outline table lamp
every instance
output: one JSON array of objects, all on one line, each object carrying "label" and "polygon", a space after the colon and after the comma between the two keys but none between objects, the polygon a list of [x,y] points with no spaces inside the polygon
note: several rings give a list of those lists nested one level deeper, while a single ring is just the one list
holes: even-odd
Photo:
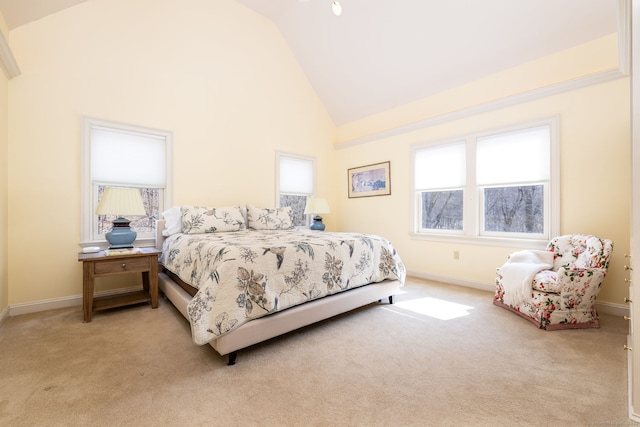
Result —
[{"label": "table lamp", "polygon": [[124,215],[146,215],[139,189],[135,188],[107,187],[106,186],[96,209],[96,215],[116,215],[116,219],[112,221],[113,226],[111,231],[105,234],[107,240],[110,244],[110,248],[132,248],[137,235],[137,233],[129,228],[130,220],[124,218]]},{"label": "table lamp", "polygon": [[314,197],[310,197],[307,201],[305,209],[304,214],[310,214],[315,215],[313,218],[313,222],[310,227],[311,230],[324,231],[325,229],[325,225],[322,221],[322,218],[319,214],[331,213],[326,199]]}]

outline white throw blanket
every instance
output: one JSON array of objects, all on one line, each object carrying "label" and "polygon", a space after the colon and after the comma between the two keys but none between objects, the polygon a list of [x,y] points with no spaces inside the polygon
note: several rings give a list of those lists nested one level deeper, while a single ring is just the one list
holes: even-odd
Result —
[{"label": "white throw blanket", "polygon": [[525,250],[513,253],[506,262],[499,270],[502,279],[502,283],[504,290],[504,303],[513,306],[517,305],[529,298],[532,287],[532,282],[535,275],[542,270],[553,268],[554,256],[553,252],[540,250]]}]

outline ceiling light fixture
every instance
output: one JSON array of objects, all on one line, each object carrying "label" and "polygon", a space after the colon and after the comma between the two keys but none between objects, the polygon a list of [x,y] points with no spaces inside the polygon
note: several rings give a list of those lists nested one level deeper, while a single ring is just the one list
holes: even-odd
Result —
[{"label": "ceiling light fixture", "polygon": [[333,11],[334,15],[339,16],[342,14],[342,7],[339,1],[333,1],[331,6]]}]

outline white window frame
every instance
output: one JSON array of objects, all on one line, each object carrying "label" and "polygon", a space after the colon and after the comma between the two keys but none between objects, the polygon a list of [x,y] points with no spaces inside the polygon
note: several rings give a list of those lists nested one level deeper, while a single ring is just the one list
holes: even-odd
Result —
[{"label": "white window frame", "polygon": [[[474,244],[523,248],[544,248],[552,237],[559,235],[560,227],[560,155],[559,132],[559,116],[553,116],[510,126],[482,131],[447,139],[415,144],[411,148],[411,183],[410,236],[414,239],[451,243]],[[476,182],[476,142],[479,138],[522,130],[541,126],[550,126],[550,178],[548,183],[544,183],[544,234],[484,232],[483,188],[491,186],[479,186]],[[462,232],[455,230],[420,230],[420,213],[421,205],[415,183],[416,153],[423,149],[445,144],[458,143],[464,139],[466,146],[466,183],[464,189],[464,223]]]},{"label": "white window frame", "polygon": [[[317,176],[316,161],[315,157],[300,155],[282,151],[276,151],[276,157],[275,174],[276,178],[275,189],[276,189],[275,196],[275,206],[280,208],[280,199],[281,193],[300,196],[306,196],[307,198],[316,196],[316,181]],[[281,192],[280,174],[281,162],[283,158],[297,159],[311,162],[312,166],[312,189],[311,193],[295,193]],[[305,227],[310,226],[312,215],[306,215],[306,222]],[[300,228],[302,226],[296,226],[296,228]]]},{"label": "white window frame", "polygon": [[[166,181],[160,202],[160,213],[173,204],[173,191],[172,156],[173,136],[172,132],[116,122],[90,117],[82,117],[82,124],[81,207],[81,247],[92,246],[107,247],[108,245],[105,239],[94,235],[94,227],[97,227],[97,216],[95,212],[98,201],[97,187],[91,181],[91,141],[92,131],[94,127],[155,136],[165,140],[166,159],[165,168]],[[139,233],[135,243],[136,246],[155,246],[155,233],[150,233]],[[138,187],[132,183],[132,187]]]}]

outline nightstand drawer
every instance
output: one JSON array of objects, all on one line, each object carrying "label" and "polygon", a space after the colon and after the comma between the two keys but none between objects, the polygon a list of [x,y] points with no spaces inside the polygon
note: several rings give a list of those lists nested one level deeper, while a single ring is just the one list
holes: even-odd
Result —
[{"label": "nightstand drawer", "polygon": [[94,265],[94,274],[99,275],[116,273],[149,271],[150,267],[150,257],[136,257],[134,258],[118,259],[114,260],[95,262]]}]

